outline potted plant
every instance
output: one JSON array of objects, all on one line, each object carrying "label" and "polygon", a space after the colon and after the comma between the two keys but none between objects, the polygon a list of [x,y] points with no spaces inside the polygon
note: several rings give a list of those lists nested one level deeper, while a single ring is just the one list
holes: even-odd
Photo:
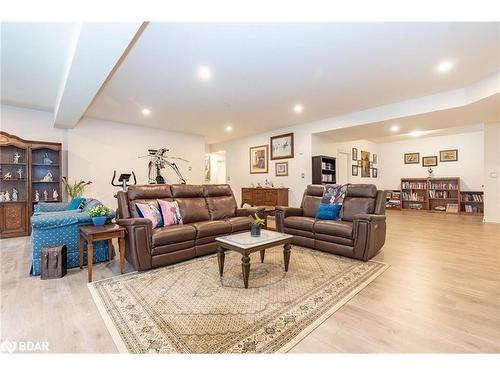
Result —
[{"label": "potted plant", "polygon": [[88,214],[92,219],[94,225],[97,226],[101,226],[105,224],[107,217],[111,210],[103,205],[99,205],[90,209],[89,208]]},{"label": "potted plant", "polygon": [[265,225],[265,221],[262,217],[261,219],[256,213],[254,218],[251,214],[249,217],[251,222],[251,236],[256,237],[260,236],[261,234],[261,227]]},{"label": "potted plant", "polygon": [[82,180],[78,182],[76,180],[72,185],[65,176],[64,178],[63,176],[62,180],[64,187],[66,193],[70,199],[71,200],[82,195],[84,190],[86,186],[92,183],[91,181],[84,181]]}]

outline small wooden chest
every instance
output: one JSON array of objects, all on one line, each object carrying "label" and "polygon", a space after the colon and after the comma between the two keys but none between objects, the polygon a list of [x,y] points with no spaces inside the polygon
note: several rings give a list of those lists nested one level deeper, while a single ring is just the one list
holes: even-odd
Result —
[{"label": "small wooden chest", "polygon": [[41,255],[41,279],[45,279],[62,278],[67,272],[67,250],[66,245],[57,245],[59,246],[43,247]]}]

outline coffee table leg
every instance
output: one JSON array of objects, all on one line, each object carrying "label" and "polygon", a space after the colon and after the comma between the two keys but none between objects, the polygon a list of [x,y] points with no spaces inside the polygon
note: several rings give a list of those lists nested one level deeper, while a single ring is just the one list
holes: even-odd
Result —
[{"label": "coffee table leg", "polygon": [[225,254],[224,249],[220,246],[218,246],[217,252],[219,271],[220,277],[224,276],[223,275],[224,266]]},{"label": "coffee table leg", "polygon": [[260,253],[261,264],[262,263],[264,263],[265,254],[265,250],[261,250]]},{"label": "coffee table leg", "polygon": [[284,262],[285,272],[289,271],[288,270],[289,263],[291,251],[291,245],[292,244],[288,243],[284,245],[283,255],[284,253]]},{"label": "coffee table leg", "polygon": [[248,287],[248,282],[250,270],[250,257],[248,256],[243,256],[242,259],[242,272],[243,276],[244,286],[247,290]]}]

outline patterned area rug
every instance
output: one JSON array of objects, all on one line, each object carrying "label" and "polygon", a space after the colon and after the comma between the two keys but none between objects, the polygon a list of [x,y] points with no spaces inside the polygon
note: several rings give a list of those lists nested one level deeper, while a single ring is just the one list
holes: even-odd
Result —
[{"label": "patterned area rug", "polygon": [[284,273],[282,247],[267,249],[265,263],[260,263],[259,253],[252,254],[249,289],[244,289],[241,273],[241,255],[227,250],[223,279],[218,276],[217,257],[214,255],[146,272],[129,274],[95,282],[89,285],[94,300],[120,352],[137,353],[272,353],[288,351],[316,327],[384,271],[389,266],[375,261],[363,262],[295,246],[292,250],[288,273]]}]

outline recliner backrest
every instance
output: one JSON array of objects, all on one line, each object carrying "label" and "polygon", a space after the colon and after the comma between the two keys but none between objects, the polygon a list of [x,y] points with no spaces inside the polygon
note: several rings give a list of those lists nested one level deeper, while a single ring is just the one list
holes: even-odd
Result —
[{"label": "recliner backrest", "polygon": [[312,185],[308,185],[304,193],[301,205],[301,207],[303,210],[303,216],[310,217],[315,217],[323,195],[324,191],[324,185],[310,184]]},{"label": "recliner backrest", "polygon": [[171,185],[138,185],[136,186],[130,186],[126,192],[129,212],[126,211],[124,203],[119,201],[119,216],[122,218],[133,217],[141,217],[137,211],[136,203],[144,203],[142,204],[156,203],[157,199],[172,200]]},{"label": "recliner backrest", "polygon": [[204,193],[203,185],[196,185],[176,184],[171,186],[171,190],[174,200],[178,203],[183,223],[190,223],[210,220],[210,217]]},{"label": "recliner backrest", "polygon": [[208,185],[203,185],[203,192],[206,200],[210,218],[210,220],[219,220],[234,217],[236,214],[237,205],[232,190],[228,184],[213,184]]},{"label": "recliner backrest", "polygon": [[349,184],[346,191],[346,195],[343,202],[343,206],[341,214],[341,219],[347,221],[353,221],[356,214],[374,214],[375,210],[377,194],[377,189],[375,185],[371,184]]}]

